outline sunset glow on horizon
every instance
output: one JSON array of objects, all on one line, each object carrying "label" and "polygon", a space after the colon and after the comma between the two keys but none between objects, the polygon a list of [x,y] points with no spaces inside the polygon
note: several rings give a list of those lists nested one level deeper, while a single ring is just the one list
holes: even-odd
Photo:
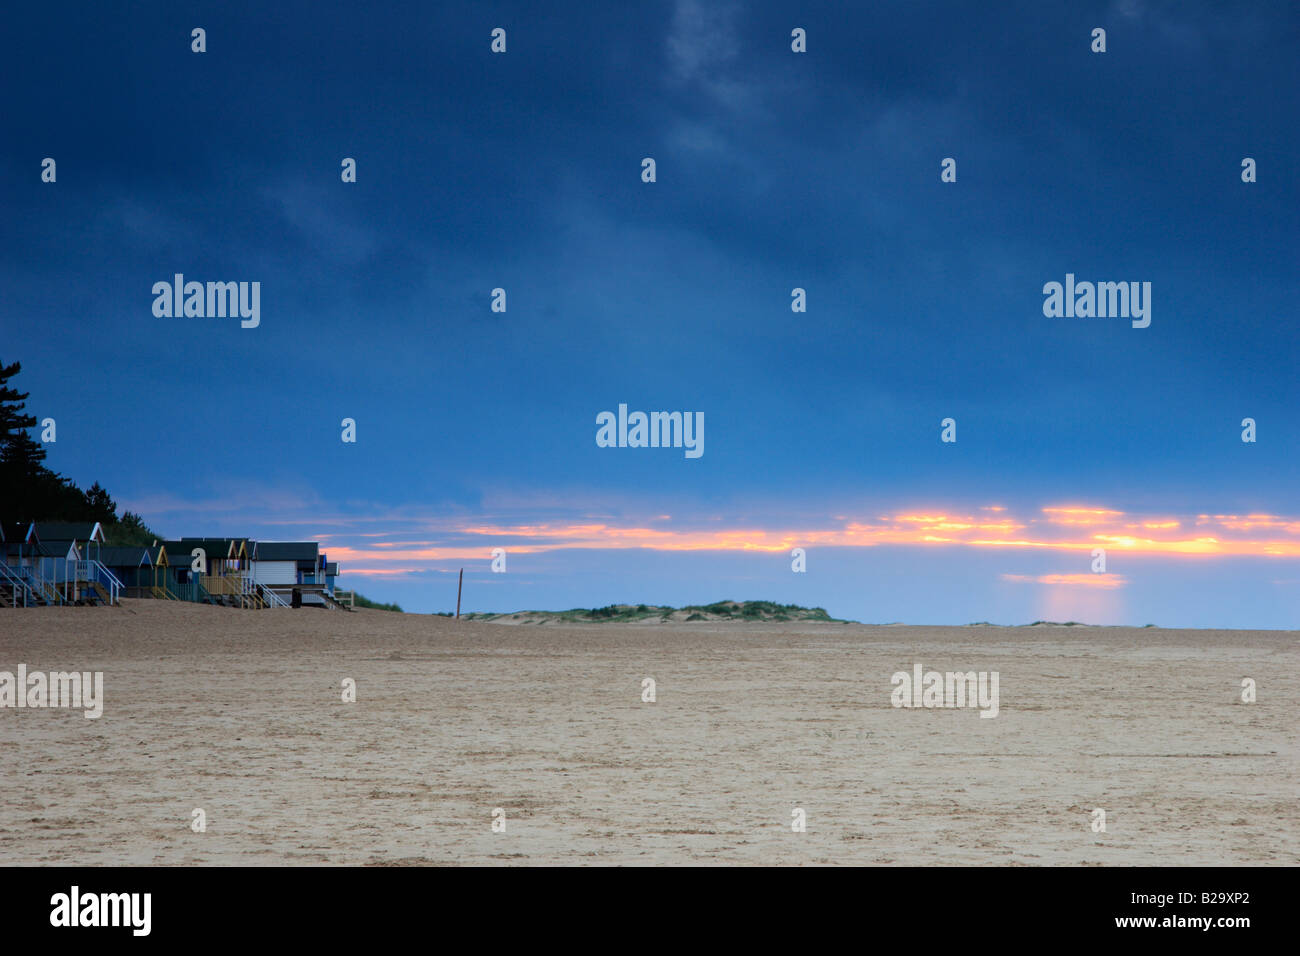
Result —
[{"label": "sunset glow on horizon", "polygon": [[[1071,507],[1046,507],[1021,519],[1010,518],[1004,507],[997,521],[941,509],[887,515],[874,522],[844,521],[840,524],[776,530],[753,527],[719,528],[709,527],[651,528],[639,523],[618,524],[613,522],[495,523],[469,520],[459,523],[431,519],[420,527],[418,542],[404,542],[397,536],[385,541],[383,532],[320,535],[332,558],[347,562],[347,573],[360,576],[414,573],[442,562],[486,559],[492,547],[501,547],[513,554],[534,554],[573,549],[785,553],[796,547],[872,548],[882,546],[941,547],[988,549],[1033,549],[1064,552],[1090,552],[1098,548],[1148,555],[1291,558],[1300,556],[1300,519],[1263,515],[1134,516],[1118,510]],[[1194,526],[1194,535],[1182,530]]]}]

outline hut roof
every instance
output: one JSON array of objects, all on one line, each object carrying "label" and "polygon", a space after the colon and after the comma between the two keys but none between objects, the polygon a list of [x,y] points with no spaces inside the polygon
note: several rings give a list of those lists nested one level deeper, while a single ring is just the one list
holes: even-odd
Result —
[{"label": "hut roof", "polygon": [[35,526],[38,535],[41,539],[49,541],[72,541],[83,542],[93,540],[104,541],[104,533],[99,522],[37,522]]},{"label": "hut roof", "polygon": [[224,560],[231,556],[232,539],[195,537],[161,542],[167,549],[170,556],[185,555],[188,559],[194,548],[202,548],[209,560]]},{"label": "hut roof", "polygon": [[149,566],[153,563],[148,548],[141,546],[105,546],[100,548],[99,555],[100,562],[107,566],[126,567]]},{"label": "hut roof", "polygon": [[216,538],[188,537],[182,536],[178,541],[191,547],[204,547],[210,557],[218,547],[225,556],[234,557],[238,556],[241,552],[246,555],[251,554],[248,538]]},{"label": "hut roof", "polygon": [[279,542],[257,541],[255,552],[255,559],[262,561],[287,561],[306,562],[314,567],[318,556],[319,546],[317,542]]},{"label": "hut roof", "polygon": [[[31,553],[42,556],[65,558],[77,547],[79,542],[74,539],[43,539],[31,549]],[[85,554],[78,549],[78,553]]]}]

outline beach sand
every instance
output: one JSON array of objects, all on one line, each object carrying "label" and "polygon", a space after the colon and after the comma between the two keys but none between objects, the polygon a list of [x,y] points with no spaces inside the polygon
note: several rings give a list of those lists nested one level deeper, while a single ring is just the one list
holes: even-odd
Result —
[{"label": "beach sand", "polygon": [[[381,612],[249,611],[137,599],[119,608],[0,609],[0,669],[104,671],[104,713],[97,721],[72,710],[0,709],[0,858],[9,864],[868,864],[1297,865],[1300,858],[1300,633],[1072,627],[1002,628],[752,624],[516,626]],[[898,709],[890,706],[891,675],[918,662],[927,669],[1000,672],[1000,715],[983,720],[976,709]],[[1245,676],[1259,683],[1256,703],[1239,701]],[[343,678],[356,680],[356,703],[341,702]],[[640,700],[644,677],[656,680],[657,702]],[[1107,832],[1093,833],[1090,813],[1106,809]],[[807,832],[791,832],[793,808],[806,811]],[[206,833],[190,829],[195,807],[206,812]],[[492,832],[493,809],[505,810],[505,832]]]}]

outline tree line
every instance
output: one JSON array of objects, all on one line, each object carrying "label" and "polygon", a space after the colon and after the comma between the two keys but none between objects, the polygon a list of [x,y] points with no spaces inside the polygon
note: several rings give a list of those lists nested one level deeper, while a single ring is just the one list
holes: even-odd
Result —
[{"label": "tree line", "polygon": [[6,365],[0,360],[0,520],[7,522],[49,521],[100,522],[104,529],[107,543],[117,545],[148,545],[158,537],[145,525],[141,516],[128,510],[119,517],[116,503],[97,481],[84,491],[71,480],[45,466],[46,450],[29,431],[37,425],[37,418],[26,411],[27,393],[18,391],[10,381],[21,372],[21,362]]}]

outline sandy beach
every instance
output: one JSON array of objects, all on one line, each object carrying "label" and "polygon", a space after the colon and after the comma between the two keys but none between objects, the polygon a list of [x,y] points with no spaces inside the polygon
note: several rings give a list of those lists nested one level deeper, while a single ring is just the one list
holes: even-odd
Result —
[{"label": "sandy beach", "polygon": [[[0,670],[103,671],[105,703],[99,720],[68,709],[0,709],[0,857],[8,864],[580,864],[1297,865],[1300,861],[1300,633],[1103,628],[887,627],[829,624],[510,625],[371,611],[245,611],[141,599],[116,608],[0,610]],[[891,707],[891,673],[926,668],[1000,673],[1000,709],[993,720],[973,710]],[[1241,680],[1257,681],[1258,701],[1241,703]],[[1105,808],[1107,832],[1092,832],[1090,813]],[[806,812],[807,832],[790,830],[795,807]],[[344,678],[356,680],[356,703],[342,702]],[[642,680],[656,681],[656,702],[642,702]],[[196,807],[206,814],[206,833],[190,829]],[[504,810],[504,832],[492,830],[495,808]]]}]

